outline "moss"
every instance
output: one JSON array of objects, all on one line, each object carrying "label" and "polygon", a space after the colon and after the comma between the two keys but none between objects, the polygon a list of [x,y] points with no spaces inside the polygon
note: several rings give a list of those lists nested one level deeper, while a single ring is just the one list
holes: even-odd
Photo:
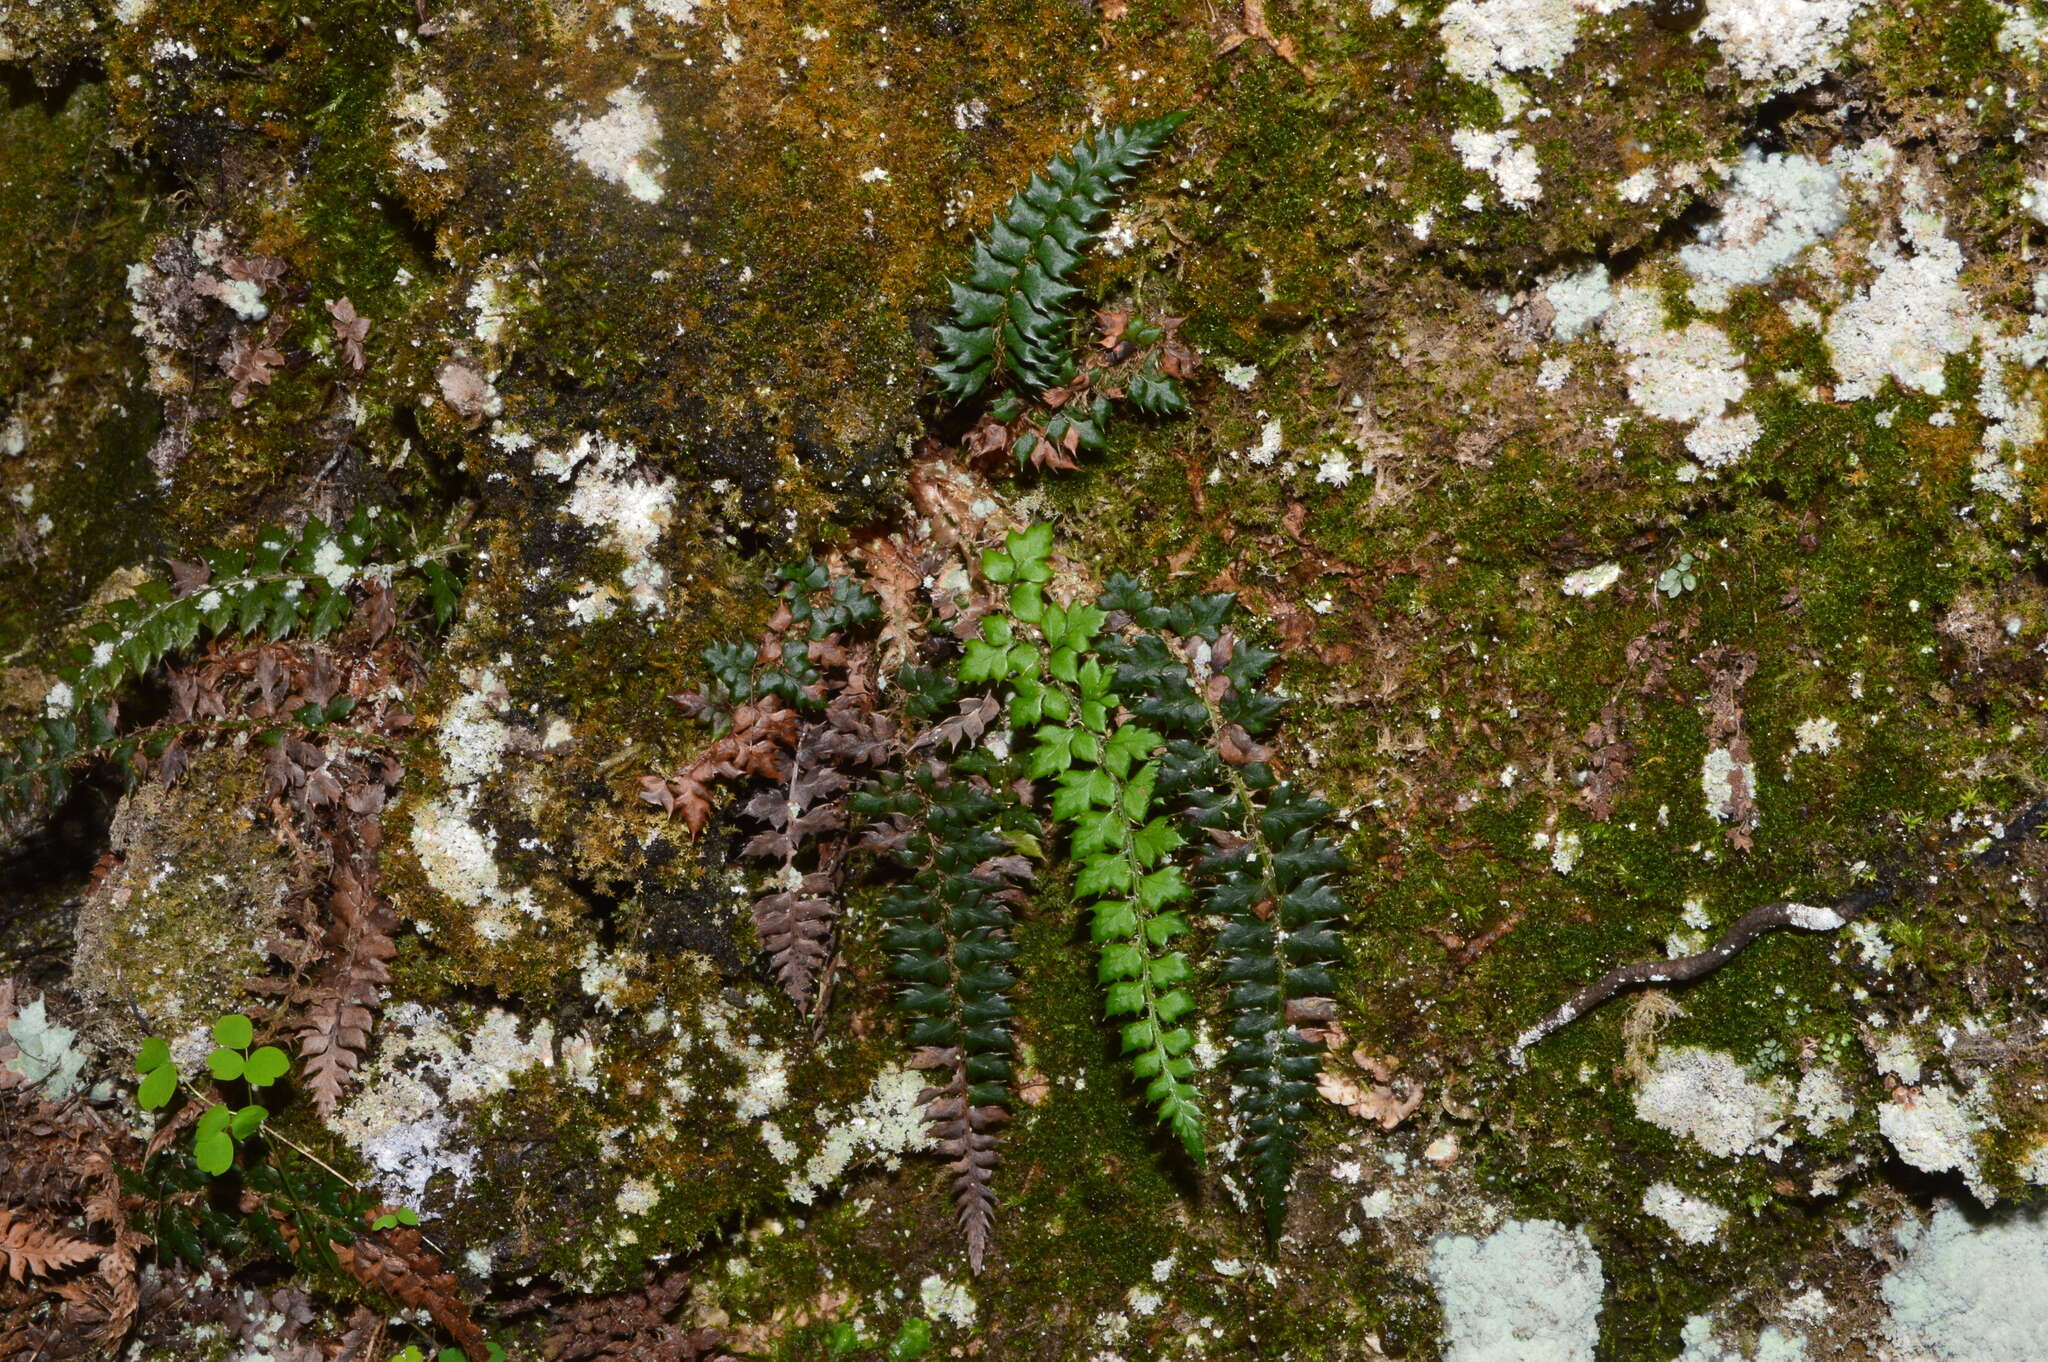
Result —
[{"label": "moss", "polygon": [[[1434,14],[1269,13],[1309,71],[1160,0],[1087,11],[1065,3],[728,5],[711,24],[513,4],[401,41],[389,7],[210,9],[166,0],[101,42],[108,75],[57,95],[13,89],[0,206],[30,229],[0,242],[0,307],[36,349],[0,348],[0,401],[40,423],[5,487],[34,481],[54,534],[11,560],[37,609],[0,622],[0,649],[28,658],[111,569],[333,496],[435,509],[473,498],[478,567],[460,625],[432,657],[405,797],[389,823],[387,886],[413,922],[392,993],[461,1015],[495,1004],[599,1047],[593,1086],[537,1071],[464,1116],[482,1162],[471,1187],[433,1190],[450,1244],[491,1248],[502,1270],[622,1285],[663,1254],[698,1254],[702,1293],[777,1356],[814,1356],[831,1322],[892,1337],[928,1274],[960,1275],[940,1165],[866,1171],[801,1207],[756,1120],[733,1115],[743,1048],[786,1056],[796,1101],[770,1119],[807,1140],[901,1055],[871,917],[854,904],[826,1044],[759,989],[728,824],[692,841],[635,800],[633,778],[692,753],[705,735],[663,698],[696,682],[704,643],[748,634],[770,608],[758,572],[791,543],[845,545],[898,511],[907,439],[928,426],[917,365],[966,241],[1019,181],[1097,115],[1200,110],[1128,209],[1135,245],[1085,267],[1091,298],[1177,316],[1209,358],[1258,364],[1249,392],[1206,380],[1188,420],[1124,423],[1083,475],[1024,484],[1087,563],[1244,596],[1254,632],[1288,652],[1287,764],[1347,808],[1355,913],[1339,993],[1350,1045],[1393,1056],[1484,1113],[1461,1125],[1432,1105],[1395,1136],[1323,1112],[1284,1243],[1264,1246],[1219,1167],[1197,1172],[1157,1141],[1112,1056],[1069,907],[1051,887],[1025,927],[1020,1032],[1049,1088],[1010,1130],[998,1246],[974,1331],[938,1331],[945,1350],[1093,1349],[1121,1314],[1123,1354],[1352,1356],[1367,1328],[1425,1358],[1441,1323],[1417,1259],[1435,1226],[1358,1227],[1358,1187],[1328,1173],[1455,1128],[1467,1151],[1440,1191],[1446,1224],[1482,1208],[1589,1224],[1612,1279],[1603,1353],[1668,1358],[1682,1320],[1801,1261],[1844,1213],[1808,1193],[1823,1164],[1884,1156],[1868,1117],[1779,1161],[1715,1162],[1634,1116],[1621,1002],[1545,1043],[1519,1078],[1500,1062],[1505,1041],[1594,973],[1662,951],[1689,896],[1720,922],[1767,898],[1839,894],[1857,863],[1913,859],[1950,817],[2007,810],[2039,777],[2030,529],[1962,520],[1978,443],[1973,363],[1957,358],[1945,394],[1834,404],[1826,344],[1778,305],[1808,282],[1741,290],[1721,324],[1745,352],[1760,442],[1719,480],[1677,483],[1682,431],[1629,412],[1594,341],[1567,351],[1493,305],[1559,270],[1639,251],[1676,324],[1697,315],[1666,256],[1694,190],[1621,201],[1620,180],[1722,161],[1768,121],[1788,146],[1819,146],[1842,130],[1823,108],[1770,106],[1729,85],[1713,45],[1655,27],[1642,7],[1591,17],[1558,73],[1516,76],[1549,115],[1517,123],[1543,167],[1543,197],[1518,211],[1452,150],[1453,131],[1501,124],[1497,94],[1445,76]],[[1664,1043],[1710,1045],[1789,1080],[1812,1044],[1849,1072],[1868,1013],[2016,1016],[2031,987],[2002,949],[2034,930],[2013,905],[1961,888],[1879,915],[1897,950],[1882,977],[1835,941],[1785,934],[1685,993]],[[2031,286],[2006,260],[2028,166],[1992,84],[2031,88],[1980,0],[1946,0],[1860,22],[1857,133],[1927,129],[1974,274],[2012,306]],[[179,355],[196,385],[192,456],[159,495],[144,453],[157,430],[120,278],[154,243],[217,221],[288,265],[290,366],[239,410],[213,350]],[[635,442],[640,475],[677,479],[662,612],[576,622],[568,603],[634,564],[573,518],[512,431],[557,451],[586,431]],[[539,912],[509,944],[475,939],[475,907],[438,894],[407,844],[410,819],[445,798],[491,834],[504,886],[531,890]],[[1702,805],[1704,650],[1718,642],[1759,657],[1741,700],[1759,777],[1756,846],[1738,850]],[[552,132],[630,82],[659,119],[662,198],[644,203],[571,161]],[[489,669],[504,683],[505,761],[454,795],[434,722]],[[1736,1214],[1721,1248],[1678,1248],[1636,1209],[1656,1179],[1710,1195]],[[399,157],[396,102],[431,83],[448,98],[437,171]],[[445,359],[491,374],[507,410],[474,430],[437,395]],[[1609,818],[1596,819],[1580,784],[1609,715],[1629,749]],[[321,304],[345,293],[372,322],[369,370],[341,372]],[[2023,640],[1982,651],[1936,624],[1959,601],[2024,619]],[[1995,1163],[2006,1188],[2035,1119],[2016,1086]],[[1795,726],[1820,715],[1841,723],[1838,752],[1792,754]],[[489,280],[509,299],[503,335],[480,335],[471,292]],[[1563,574],[1612,562],[1621,578],[1592,600],[1560,595]],[[1314,479],[1323,452],[1374,465],[1344,489]],[[1674,599],[1651,586],[1685,552],[1702,584]],[[1583,839],[1569,874],[1534,839],[1563,830]],[[1243,458],[1277,418],[1288,446],[1268,468]],[[652,1211],[618,1210],[627,1176],[658,1182]],[[223,926],[181,887],[195,943]],[[37,73],[85,41],[49,28]],[[1572,357],[1562,391],[1537,386],[1538,364]],[[732,1049],[703,1040],[710,1014],[731,1015]],[[190,38],[192,60],[151,55],[162,35]]]},{"label": "moss", "polygon": [[0,137],[10,150],[0,170],[0,216],[11,225],[0,245],[0,426],[16,421],[24,452],[0,459],[0,488],[10,529],[0,560],[9,572],[17,608],[0,613],[0,654],[21,657],[34,636],[46,637],[115,569],[146,553],[155,541],[153,482],[145,454],[155,434],[156,416],[140,390],[141,350],[130,336],[125,297],[108,286],[134,257],[143,225],[132,204],[147,193],[147,180],[122,161],[113,146],[108,86],[81,79],[41,92],[18,78],[5,84]]},{"label": "moss", "polygon": [[184,779],[212,792],[209,801],[195,809],[161,786],[145,786],[125,803],[111,832],[119,859],[81,909],[73,977],[82,987],[156,1033],[173,1037],[238,1008],[245,998],[241,983],[264,970],[260,943],[273,931],[291,885],[291,859],[255,817],[263,802],[260,777],[236,754],[216,749],[197,756]]}]

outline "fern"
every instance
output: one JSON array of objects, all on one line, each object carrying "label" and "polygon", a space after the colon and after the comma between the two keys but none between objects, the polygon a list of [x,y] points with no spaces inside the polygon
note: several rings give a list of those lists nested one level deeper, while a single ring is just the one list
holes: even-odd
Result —
[{"label": "fern", "polygon": [[1327,804],[1274,777],[1259,738],[1273,727],[1281,702],[1257,688],[1276,655],[1238,639],[1226,627],[1235,598],[1214,594],[1163,607],[1133,579],[1113,576],[1102,602],[1130,632],[1105,647],[1116,663],[1116,680],[1136,715],[1168,732],[1157,791],[1214,847],[1198,863],[1198,887],[1205,907],[1226,922],[1215,944],[1228,982],[1231,1049],[1225,1057],[1247,1132],[1245,1144],[1269,1233],[1277,1237],[1305,1120],[1313,1104],[1321,1050],[1298,1031],[1297,1022],[1329,1017],[1334,986],[1328,967],[1342,952],[1334,929],[1344,908],[1326,881],[1345,864],[1335,845],[1314,830],[1332,811]]},{"label": "fern", "polygon": [[[1246,1137],[1237,1144],[1275,1236],[1315,1091],[1320,1052],[1300,1027],[1331,1020],[1341,904],[1328,883],[1343,859],[1319,829],[1329,806],[1275,777],[1263,739],[1277,723],[1282,701],[1261,686],[1277,655],[1232,633],[1233,596],[1205,594],[1164,606],[1130,577],[1113,577],[1098,602],[1050,600],[1052,528],[1038,523],[980,558],[998,603],[966,608],[935,586],[884,582],[895,639],[919,664],[900,668],[863,723],[890,739],[867,755],[837,806],[865,821],[848,850],[879,853],[898,873],[877,914],[914,1065],[932,1076],[919,1098],[937,1151],[947,1159],[971,1267],[980,1271],[992,1233],[1001,1127],[1013,1113],[1013,918],[1026,904],[1047,812],[1076,867],[1072,894],[1087,916],[1106,1016],[1148,1104],[1196,1162],[1205,1160],[1205,1120],[1195,1061],[1196,980],[1186,906],[1196,901],[1223,924],[1215,945],[1226,993],[1232,1097]],[[806,573],[800,595],[842,603],[797,649],[784,640],[803,621],[786,608],[757,646],[708,649],[706,694],[684,697],[700,716],[733,705],[731,729],[683,776],[643,778],[643,797],[687,818],[708,815],[709,782],[749,775],[780,781],[749,806],[755,819],[807,817],[811,804],[785,794],[801,733],[819,731],[846,699],[841,678],[864,643],[837,631],[869,619],[859,588]],[[799,878],[786,863],[768,892]],[[851,834],[836,820],[824,836],[843,841]]]},{"label": "fern", "polygon": [[1057,157],[1019,193],[976,246],[967,282],[952,281],[953,323],[937,328],[942,360],[932,368],[943,392],[955,402],[971,398],[993,377],[1033,393],[1059,387],[1075,378],[1068,305],[1079,291],[1068,280],[1087,246],[1096,238],[1095,226],[1140,166],[1158,152],[1187,115],[1178,112],[1147,121],[1108,128],[1078,142],[1066,156]]},{"label": "fern", "polygon": [[90,1241],[75,1239],[46,1228],[29,1219],[17,1217],[15,1209],[0,1203],[0,1278],[19,1283],[29,1276],[54,1275],[97,1258],[103,1251],[103,1247]]},{"label": "fern", "polygon": [[1070,853],[1078,866],[1075,895],[1089,906],[1107,1018],[1120,1024],[1122,1050],[1154,1111],[1198,1163],[1205,1157],[1202,1120],[1195,1087],[1188,962],[1172,944],[1190,929],[1173,905],[1191,896],[1180,869],[1167,858],[1184,840],[1152,807],[1161,734],[1137,723],[1120,722],[1111,673],[1094,654],[1106,613],[1084,602],[1063,606],[1045,601],[1043,584],[1050,578],[1051,526],[1042,524],[1007,537],[1005,549],[983,554],[983,569],[990,581],[1008,585],[1008,613],[984,616],[981,637],[970,642],[958,668],[961,681],[1007,683],[1012,725],[1034,735],[1025,770],[1033,778],[1054,778],[1051,816],[1070,830]]},{"label": "fern", "polygon": [[145,580],[133,595],[110,603],[103,619],[89,625],[45,703],[45,714],[6,751],[0,751],[0,819],[19,817],[62,800],[69,788],[71,767],[98,754],[129,762],[140,747],[136,735],[120,736],[117,696],[124,685],[204,637],[233,634],[274,640],[293,633],[321,639],[337,630],[351,613],[350,585],[367,577],[417,574],[440,623],[452,616],[460,585],[442,561],[458,550],[454,541],[423,544],[401,517],[361,510],[339,529],[311,517],[297,536],[273,526],[248,550],[216,550],[201,564],[173,563],[174,584]]},{"label": "fern", "polygon": [[693,834],[701,832],[710,817],[712,788],[720,781],[742,778],[774,782],[756,791],[743,812],[759,829],[742,850],[745,858],[777,868],[773,880],[753,905],[756,933],[786,994],[799,1007],[823,1015],[848,845],[847,798],[895,755],[892,725],[878,712],[872,646],[858,631],[879,617],[876,599],[849,578],[836,577],[812,559],[778,569],[782,604],[757,644],[721,643],[703,650],[712,677],[705,690],[671,697],[693,716],[709,721],[718,737],[692,764],[667,777],[651,774],[641,777],[641,797],[683,820]]},{"label": "fern", "polygon": [[885,897],[881,905],[891,974],[902,984],[897,1004],[909,1018],[914,1067],[934,1072],[936,1081],[919,1095],[938,1148],[952,1166],[955,1202],[973,1271],[980,1272],[992,1230],[998,1130],[1009,1119],[1013,1081],[1010,990],[1014,984],[1011,908],[1023,897],[1016,884],[1033,876],[1032,864],[1003,835],[1001,820],[1017,803],[987,778],[994,763],[985,753],[971,753],[951,765],[931,760],[863,804],[880,817],[865,845],[887,851],[912,872],[910,880]]}]

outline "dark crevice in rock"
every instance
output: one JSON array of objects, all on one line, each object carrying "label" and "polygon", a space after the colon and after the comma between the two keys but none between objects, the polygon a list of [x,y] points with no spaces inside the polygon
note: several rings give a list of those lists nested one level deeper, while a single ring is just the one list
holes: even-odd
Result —
[{"label": "dark crevice in rock", "polygon": [[95,864],[108,845],[111,819],[122,788],[112,772],[102,771],[79,780],[65,800],[20,841],[0,852],[0,973],[21,973],[34,986],[46,988],[62,983],[69,975],[79,905],[91,882]]}]

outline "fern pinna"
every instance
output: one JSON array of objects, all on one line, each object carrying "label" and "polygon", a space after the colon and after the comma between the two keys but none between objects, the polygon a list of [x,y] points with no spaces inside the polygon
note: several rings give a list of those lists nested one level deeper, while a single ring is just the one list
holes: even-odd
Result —
[{"label": "fern pinna", "polygon": [[1020,192],[974,248],[972,269],[966,282],[952,282],[953,323],[937,328],[942,360],[932,367],[944,395],[956,401],[971,398],[994,377],[1032,395],[1070,383],[1076,375],[1067,306],[1079,291],[1068,280],[1087,246],[1097,237],[1095,226],[1140,166],[1158,152],[1187,115],[1178,112],[1147,121],[1108,128],[1077,142],[1066,156],[1056,158]]},{"label": "fern pinna", "polygon": [[1239,638],[1226,627],[1236,601],[1224,593],[1163,606],[1133,578],[1116,575],[1101,598],[1116,628],[1106,646],[1120,690],[1136,716],[1167,732],[1156,793],[1212,847],[1197,863],[1197,892],[1204,906],[1226,923],[1215,941],[1229,990],[1231,1048],[1226,1059],[1269,1232],[1277,1236],[1305,1118],[1313,1103],[1321,1050],[1296,1028],[1306,1021],[1327,1021],[1334,1011],[1329,965],[1342,954],[1336,929],[1345,909],[1328,882],[1345,864],[1335,844],[1316,830],[1333,812],[1328,804],[1273,775],[1270,750],[1260,742],[1277,720],[1282,701],[1258,688],[1277,655]]}]

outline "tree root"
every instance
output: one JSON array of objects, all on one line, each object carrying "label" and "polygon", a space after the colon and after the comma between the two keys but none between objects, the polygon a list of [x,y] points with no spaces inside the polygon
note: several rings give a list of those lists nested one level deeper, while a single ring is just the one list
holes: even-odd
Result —
[{"label": "tree root", "polygon": [[[1780,900],[1751,909],[1726,930],[1709,949],[1693,955],[1619,966],[1585,987],[1517,1037],[1508,1055],[1514,1068],[1524,1067],[1527,1050],[1623,991],[1647,985],[1689,983],[1716,971],[1766,932],[1787,928],[1816,932],[1836,931],[1879,905],[1923,895],[1925,878],[1906,881],[1890,872],[1873,885],[1853,892],[1824,907]],[[2048,819],[2048,796],[2035,801],[2006,823],[2000,835],[1967,862],[1973,869],[1998,866]]]}]

